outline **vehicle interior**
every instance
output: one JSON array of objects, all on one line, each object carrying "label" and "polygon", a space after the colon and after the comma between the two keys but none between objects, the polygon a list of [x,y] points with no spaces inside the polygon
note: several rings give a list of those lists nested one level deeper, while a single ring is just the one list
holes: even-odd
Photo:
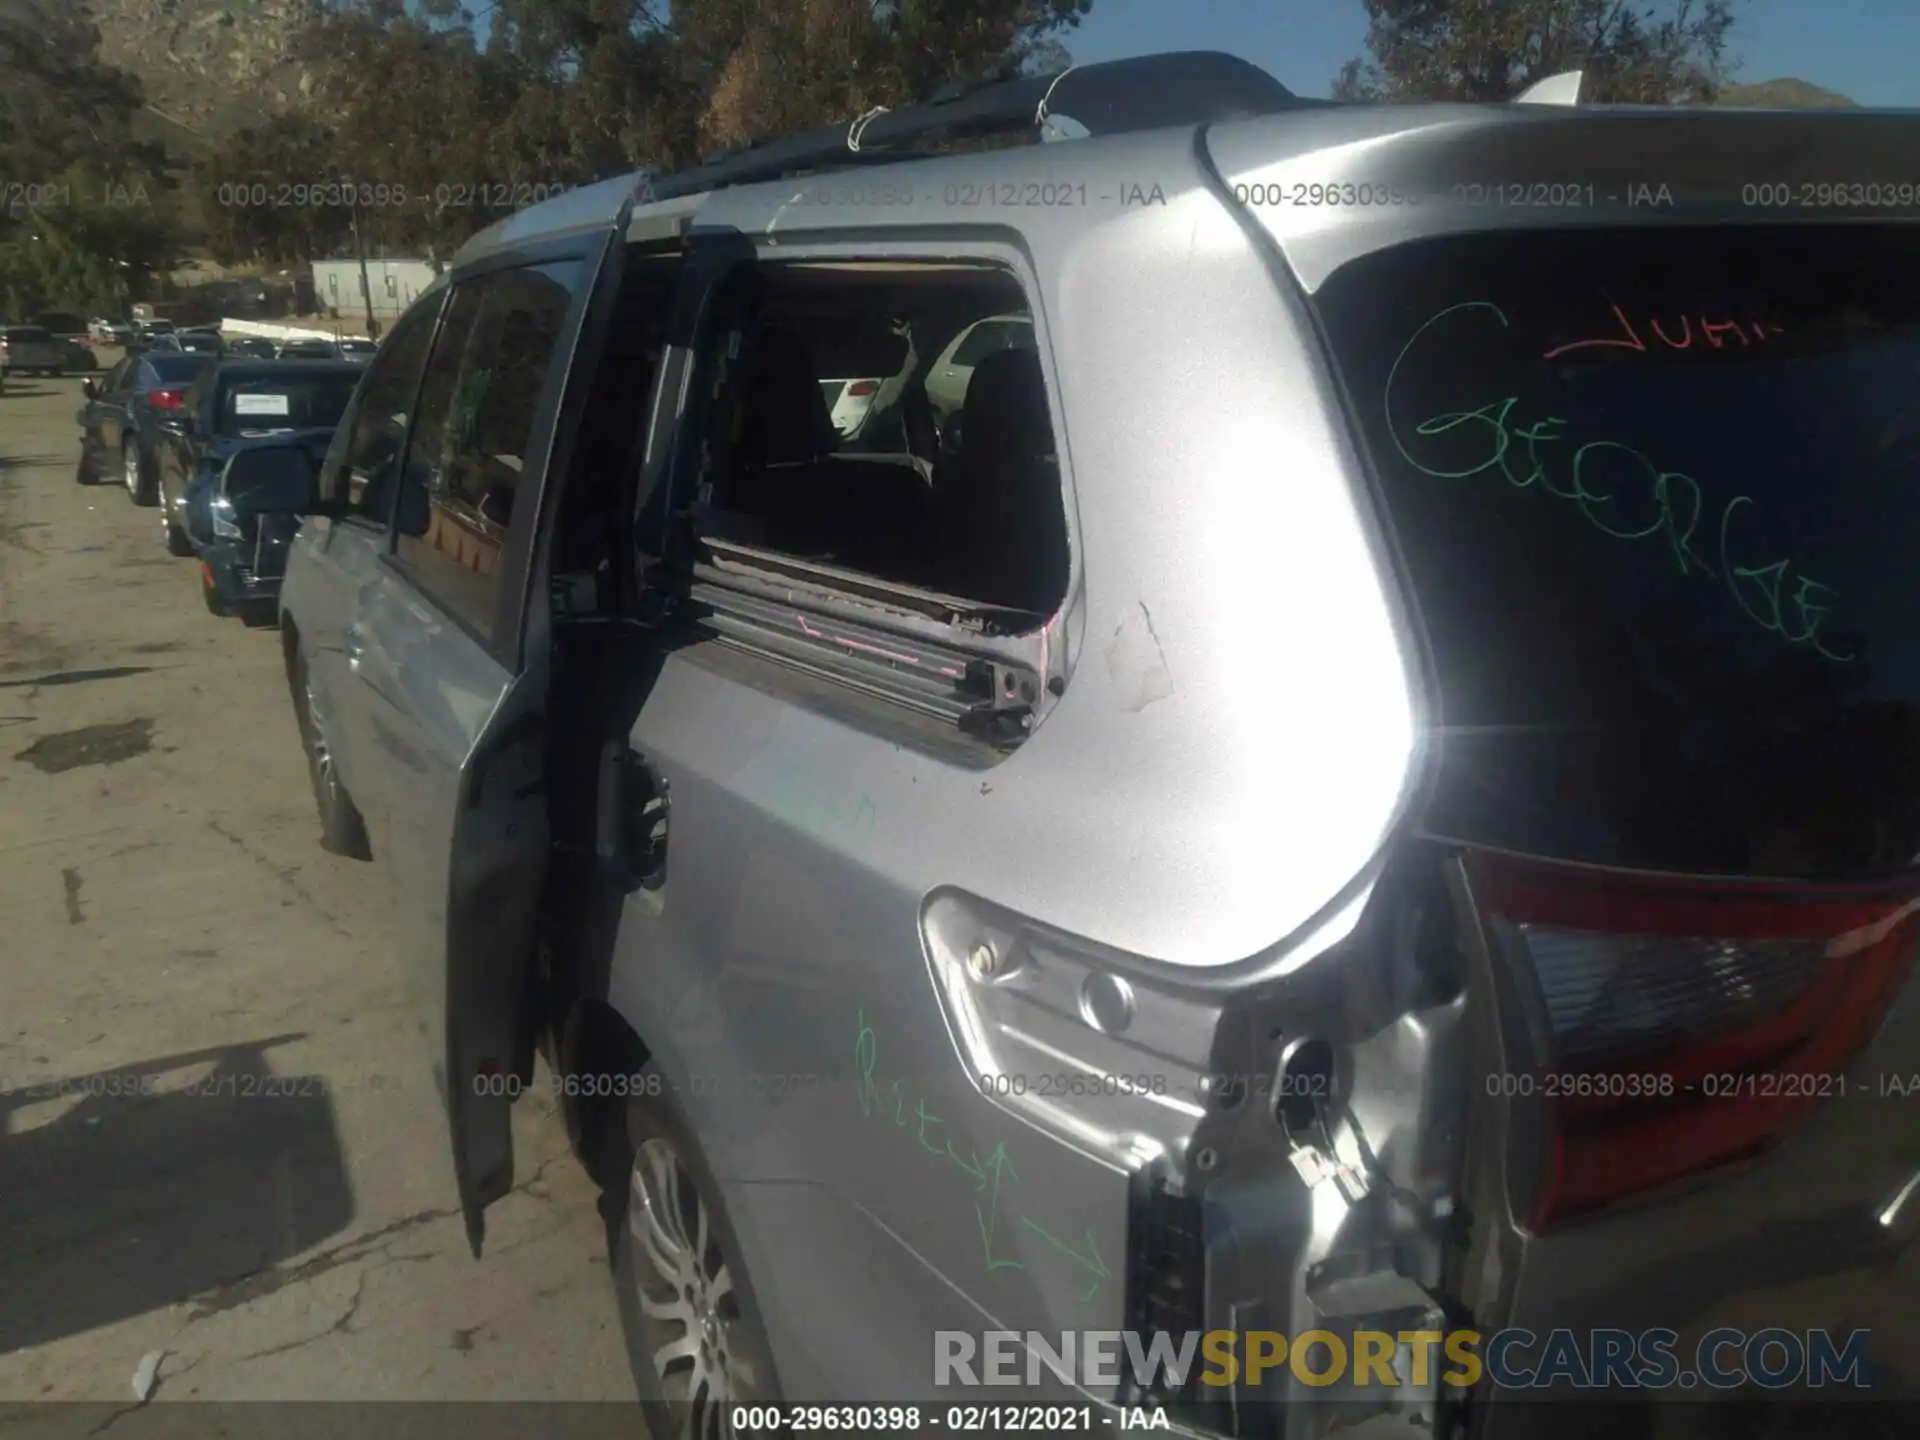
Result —
[{"label": "vehicle interior", "polygon": [[[741,367],[726,382],[707,427],[716,461],[702,478],[696,532],[714,553],[741,560],[756,552],[1039,615],[1051,612],[1064,594],[1067,570],[1066,527],[1042,367],[1032,350],[998,351],[973,372],[963,409],[942,430],[926,395],[926,369],[956,335],[984,317],[1025,311],[1025,300],[1012,276],[991,266],[953,264],[791,264],[755,266],[737,278],[737,321],[708,343],[721,345],[736,328],[745,340]],[[819,381],[840,374],[903,377],[850,442],[836,432]]]}]

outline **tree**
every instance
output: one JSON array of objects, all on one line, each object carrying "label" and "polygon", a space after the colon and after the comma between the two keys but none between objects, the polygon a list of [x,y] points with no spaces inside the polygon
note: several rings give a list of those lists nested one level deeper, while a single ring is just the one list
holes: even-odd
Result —
[{"label": "tree", "polygon": [[348,232],[348,214],[341,188],[352,179],[340,173],[335,134],[312,113],[291,113],[267,117],[261,124],[236,131],[194,167],[194,179],[208,247],[224,264],[250,260],[308,263],[338,250]]},{"label": "tree", "polygon": [[166,156],[162,148],[139,138],[134,123],[142,101],[137,79],[100,61],[98,31],[82,8],[62,0],[0,0],[0,173],[9,183],[8,208],[0,216],[0,305],[10,314],[45,308],[113,308],[144,289],[154,271],[170,263],[177,245],[177,223]]},{"label": "tree", "polygon": [[395,0],[328,0],[301,52],[315,76],[313,100],[338,119],[336,148],[372,177],[405,188],[409,201],[372,217],[382,242],[444,253],[481,226],[549,190],[640,169],[671,170],[768,134],[850,120],[876,106],[908,103],[944,85],[1068,60],[1056,37],[1078,23],[1093,0],[672,0],[496,0],[489,8],[489,38],[480,45],[468,14],[447,0],[404,7]]},{"label": "tree", "polygon": [[1726,44],[1737,0],[1560,0],[1364,0],[1369,20],[1367,45],[1373,60],[1350,59],[1334,80],[1334,96],[1346,100],[1425,100],[1506,101],[1537,79],[1569,70],[1584,70],[1583,98],[1614,102],[1667,104],[1699,103],[1713,99],[1727,72]]}]

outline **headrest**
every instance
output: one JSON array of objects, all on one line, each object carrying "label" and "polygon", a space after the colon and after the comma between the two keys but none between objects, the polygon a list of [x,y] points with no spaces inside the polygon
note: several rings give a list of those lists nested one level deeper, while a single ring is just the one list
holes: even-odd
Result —
[{"label": "headrest", "polygon": [[775,327],[759,332],[748,361],[750,367],[743,403],[743,431],[739,458],[744,467],[811,462],[834,452],[838,437],[807,346],[795,334]]}]

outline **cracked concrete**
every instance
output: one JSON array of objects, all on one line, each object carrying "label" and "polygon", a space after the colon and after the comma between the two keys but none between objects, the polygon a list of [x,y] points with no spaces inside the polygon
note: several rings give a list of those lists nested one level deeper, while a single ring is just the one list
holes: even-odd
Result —
[{"label": "cracked concrete", "polygon": [[[544,1084],[515,1114],[519,1183],[490,1211],[486,1257],[472,1259],[456,1203],[439,1099],[408,1003],[386,883],[378,869],[322,853],[275,637],[204,613],[191,563],[166,559],[155,511],[133,507],[122,489],[73,483],[73,381],[0,400],[11,453],[55,458],[12,466],[0,496],[0,531],[35,541],[0,547],[0,676],[7,676],[0,761],[0,1131],[0,1432],[141,1434],[128,1382],[146,1352],[165,1351],[153,1407],[180,1400],[631,1399],[595,1191],[571,1157]],[[128,722],[152,716],[153,748],[54,771],[14,758],[43,740]],[[83,1411],[14,1407],[53,1399],[97,1402]]]}]

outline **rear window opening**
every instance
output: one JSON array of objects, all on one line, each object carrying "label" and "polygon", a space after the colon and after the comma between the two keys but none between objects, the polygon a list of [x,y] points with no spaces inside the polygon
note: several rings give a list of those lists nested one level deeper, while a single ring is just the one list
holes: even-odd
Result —
[{"label": "rear window opening", "polygon": [[358,379],[358,373],[336,376],[320,376],[302,379],[247,379],[231,381],[214,400],[220,436],[239,436],[277,430],[337,427],[349,402]]},{"label": "rear window opening", "polygon": [[[1033,617],[1015,628],[1033,628],[1063,602],[1068,572],[1068,546],[1060,471],[1044,381],[1021,288],[1011,274],[990,265],[897,263],[757,265],[736,275],[723,311],[730,317],[708,341],[704,364],[720,379],[695,515],[696,535],[726,558],[739,558],[740,549]],[[991,318],[1028,337],[1023,345],[989,334],[970,370],[951,363],[953,342]]]},{"label": "rear window opening", "polygon": [[1920,508],[1920,237],[1890,226],[1568,231],[1444,238],[1369,257],[1335,273],[1316,300],[1363,434],[1435,666],[1441,760],[1427,826],[1448,837],[1559,859],[1701,874],[1813,878],[1868,877],[1920,864],[1920,588],[1909,550]]}]

